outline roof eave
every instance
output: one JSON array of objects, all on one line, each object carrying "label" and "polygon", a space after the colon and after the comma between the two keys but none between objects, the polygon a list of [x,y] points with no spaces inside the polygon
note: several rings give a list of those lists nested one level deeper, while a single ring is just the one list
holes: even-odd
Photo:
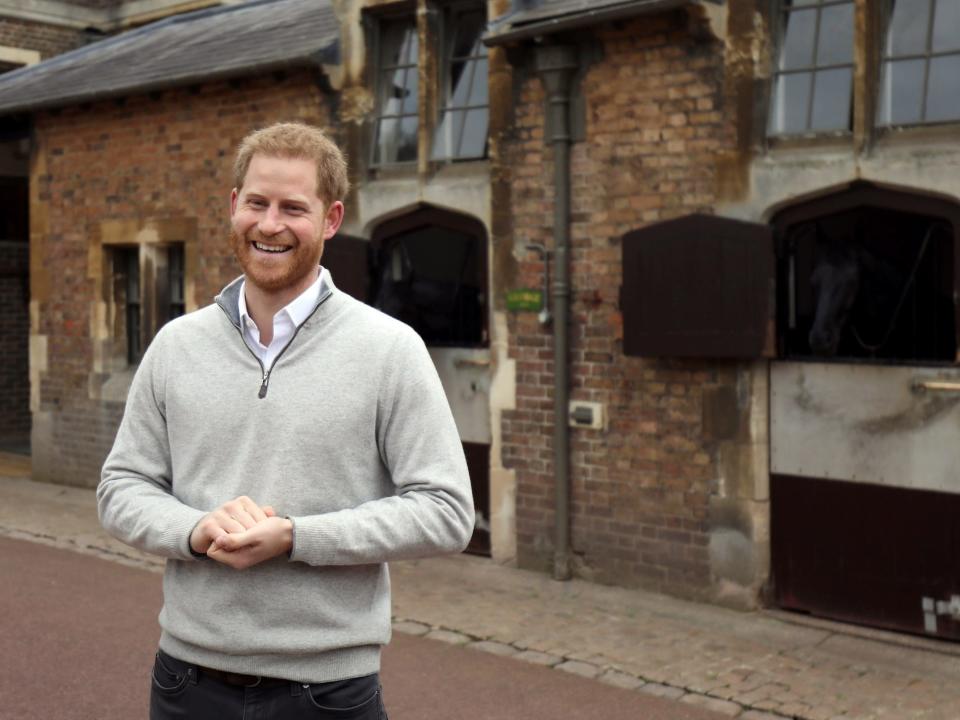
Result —
[{"label": "roof eave", "polygon": [[[484,37],[482,42],[488,47],[506,46],[530,39],[578,29],[608,21],[613,21],[656,12],[664,12],[699,2],[701,0],[649,0],[640,2],[594,10],[581,11],[544,20],[532,22],[500,33],[495,32]],[[716,3],[721,0],[705,0]]]},{"label": "roof eave", "polygon": [[191,73],[172,78],[164,78],[155,82],[138,84],[133,86],[82,93],[39,101],[0,106],[0,117],[20,113],[29,113],[73,106],[93,102],[142,95],[152,92],[197,84],[233,79],[253,73],[260,73],[308,67],[323,68],[323,66],[338,62],[337,42],[331,46],[304,56],[235,67],[215,72],[206,71]]}]

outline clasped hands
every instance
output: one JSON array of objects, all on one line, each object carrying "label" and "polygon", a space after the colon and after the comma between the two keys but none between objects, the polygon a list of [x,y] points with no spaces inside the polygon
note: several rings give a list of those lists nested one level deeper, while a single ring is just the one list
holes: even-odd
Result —
[{"label": "clasped hands", "polygon": [[197,553],[204,553],[212,559],[236,569],[244,569],[290,551],[293,539],[293,523],[287,518],[278,517],[271,506],[260,506],[248,497],[241,496],[226,503],[203,517],[193,530],[190,537],[190,547]]}]

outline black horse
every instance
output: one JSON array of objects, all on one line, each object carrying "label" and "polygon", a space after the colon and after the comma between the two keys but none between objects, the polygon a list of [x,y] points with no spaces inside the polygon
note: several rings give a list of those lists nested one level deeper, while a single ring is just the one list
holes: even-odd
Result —
[{"label": "black horse", "polygon": [[864,240],[861,224],[853,232],[837,237],[829,237],[817,222],[814,268],[809,279],[814,299],[814,315],[808,336],[809,346],[814,355],[829,357],[842,356],[908,359],[936,359],[914,357],[919,353],[947,354],[940,349],[949,343],[937,334],[952,337],[952,307],[945,310],[929,288],[918,288],[917,278],[922,266],[929,266],[933,259],[930,251],[931,241],[938,224],[928,225],[918,245],[906,246],[899,262],[875,253]]}]

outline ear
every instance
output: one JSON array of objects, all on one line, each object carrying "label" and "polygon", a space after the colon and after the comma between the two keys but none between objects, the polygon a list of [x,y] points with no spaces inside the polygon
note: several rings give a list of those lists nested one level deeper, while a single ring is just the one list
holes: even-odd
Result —
[{"label": "ear", "polygon": [[236,213],[237,206],[238,200],[238,189],[234,188],[231,192],[230,201],[230,211],[231,219]]},{"label": "ear", "polygon": [[328,240],[335,235],[342,223],[344,218],[344,207],[342,201],[334,201],[326,211],[325,217],[324,240]]}]

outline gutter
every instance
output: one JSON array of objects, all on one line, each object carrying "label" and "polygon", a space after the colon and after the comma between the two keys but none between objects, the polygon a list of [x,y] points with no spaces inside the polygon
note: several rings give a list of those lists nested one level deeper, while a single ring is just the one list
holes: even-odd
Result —
[{"label": "gutter", "polygon": [[569,402],[569,351],[570,267],[569,263],[571,166],[570,153],[572,138],[570,127],[570,107],[572,80],[579,67],[577,47],[570,45],[542,45],[534,50],[535,67],[547,92],[546,111],[551,117],[552,133],[546,140],[554,149],[554,181],[555,191],[553,228],[554,240],[554,268],[552,285],[554,344],[554,443],[555,527],[553,577],[557,580],[569,580],[572,575],[570,556],[570,462],[568,406]]},{"label": "gutter", "polygon": [[[544,20],[531,22],[500,33],[489,34],[483,38],[483,43],[488,47],[502,46],[523,40],[579,29],[604,22],[629,18],[634,16],[677,9],[697,2],[697,0],[639,0],[610,7],[573,13]],[[723,0],[702,0],[719,4]]]}]

